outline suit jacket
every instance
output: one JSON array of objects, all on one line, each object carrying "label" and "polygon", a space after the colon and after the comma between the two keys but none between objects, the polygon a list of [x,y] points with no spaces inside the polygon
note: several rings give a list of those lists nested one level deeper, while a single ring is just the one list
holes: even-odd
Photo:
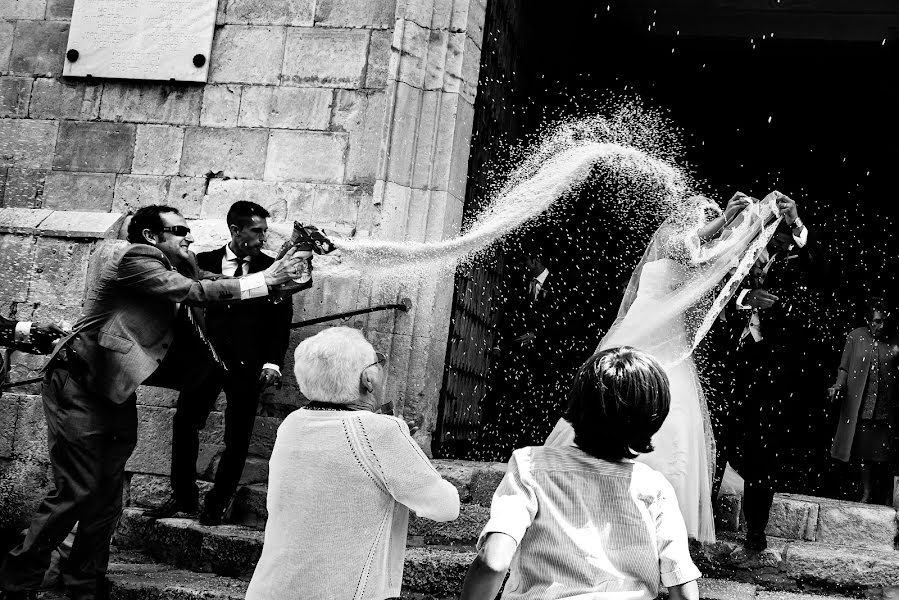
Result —
[{"label": "suit jacket", "polygon": [[[276,304],[268,296],[234,304],[209,305],[206,309],[206,325],[209,338],[229,369],[246,368],[259,371],[266,362],[282,367],[288,344],[293,311],[291,298]],[[215,250],[197,254],[197,264],[203,271],[220,274],[225,251],[225,246]],[[253,273],[266,270],[275,260],[264,254],[250,259],[248,272]]]},{"label": "suit jacket", "polygon": [[[53,356],[65,347],[70,360],[80,365],[84,385],[91,391],[116,403],[123,403],[159,368],[173,342],[178,303],[185,303],[192,307],[215,303],[235,302],[240,300],[240,285],[237,279],[202,279],[210,275],[199,270],[193,260],[177,272],[162,252],[153,246],[144,244],[129,244],[117,250],[104,266],[85,303],[83,314],[73,328],[73,333],[59,342]],[[155,380],[153,385],[167,385],[166,381]],[[193,312],[198,321],[203,317],[198,310]]]}]

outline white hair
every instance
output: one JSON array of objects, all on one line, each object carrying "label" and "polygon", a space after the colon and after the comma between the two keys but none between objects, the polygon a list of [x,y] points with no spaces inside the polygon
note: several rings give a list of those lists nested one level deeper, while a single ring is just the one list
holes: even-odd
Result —
[{"label": "white hair", "polygon": [[338,404],[349,404],[360,398],[360,374],[365,367],[376,361],[375,350],[359,330],[348,327],[333,327],[324,330],[300,343],[296,348],[294,369],[299,389],[308,400]]}]

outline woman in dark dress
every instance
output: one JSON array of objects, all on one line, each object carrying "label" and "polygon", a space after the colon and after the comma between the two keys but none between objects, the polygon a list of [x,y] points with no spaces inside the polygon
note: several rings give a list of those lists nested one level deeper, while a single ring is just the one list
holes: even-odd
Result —
[{"label": "woman in dark dress", "polygon": [[858,328],[849,333],[835,384],[828,390],[831,399],[842,398],[841,413],[831,452],[833,457],[846,462],[852,459],[860,462],[863,491],[861,502],[888,502],[884,490],[879,491],[877,483],[891,479],[891,463],[897,418],[899,414],[897,387],[899,383],[899,338],[891,326],[886,302],[880,298],[873,298],[868,301],[867,326]]}]

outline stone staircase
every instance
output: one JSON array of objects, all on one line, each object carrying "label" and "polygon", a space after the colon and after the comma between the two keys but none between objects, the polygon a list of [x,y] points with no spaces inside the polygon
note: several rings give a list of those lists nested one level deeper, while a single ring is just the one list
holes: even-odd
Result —
[{"label": "stone staircase", "polygon": [[[719,539],[715,544],[695,545],[691,550],[705,577],[701,582],[701,596],[707,600],[782,599],[827,597],[892,598],[883,588],[899,585],[899,552],[896,548],[897,512],[893,508],[858,504],[804,496],[784,494],[776,497],[769,529],[770,549],[758,554],[745,550],[735,529],[740,525],[740,497],[724,497],[719,505]],[[265,485],[250,485],[240,489],[228,515],[233,524],[207,528],[190,519],[175,518],[152,521],[143,516],[143,508],[127,508],[114,540],[116,552],[109,573],[112,600],[139,599],[175,600],[201,598],[217,600],[242,599],[262,548],[265,518]],[[458,488],[463,503],[459,520],[442,524],[411,516],[403,582],[403,598],[443,600],[457,597],[465,573],[474,555],[474,543],[489,515],[490,499],[504,472],[504,464],[434,460],[436,468]]]}]

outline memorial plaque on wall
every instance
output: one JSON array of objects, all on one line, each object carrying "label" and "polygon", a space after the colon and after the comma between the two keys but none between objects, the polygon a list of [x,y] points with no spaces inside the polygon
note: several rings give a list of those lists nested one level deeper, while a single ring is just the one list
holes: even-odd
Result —
[{"label": "memorial plaque on wall", "polygon": [[205,82],[207,78],[218,0],[75,0],[63,72],[64,76],[189,81]]}]

